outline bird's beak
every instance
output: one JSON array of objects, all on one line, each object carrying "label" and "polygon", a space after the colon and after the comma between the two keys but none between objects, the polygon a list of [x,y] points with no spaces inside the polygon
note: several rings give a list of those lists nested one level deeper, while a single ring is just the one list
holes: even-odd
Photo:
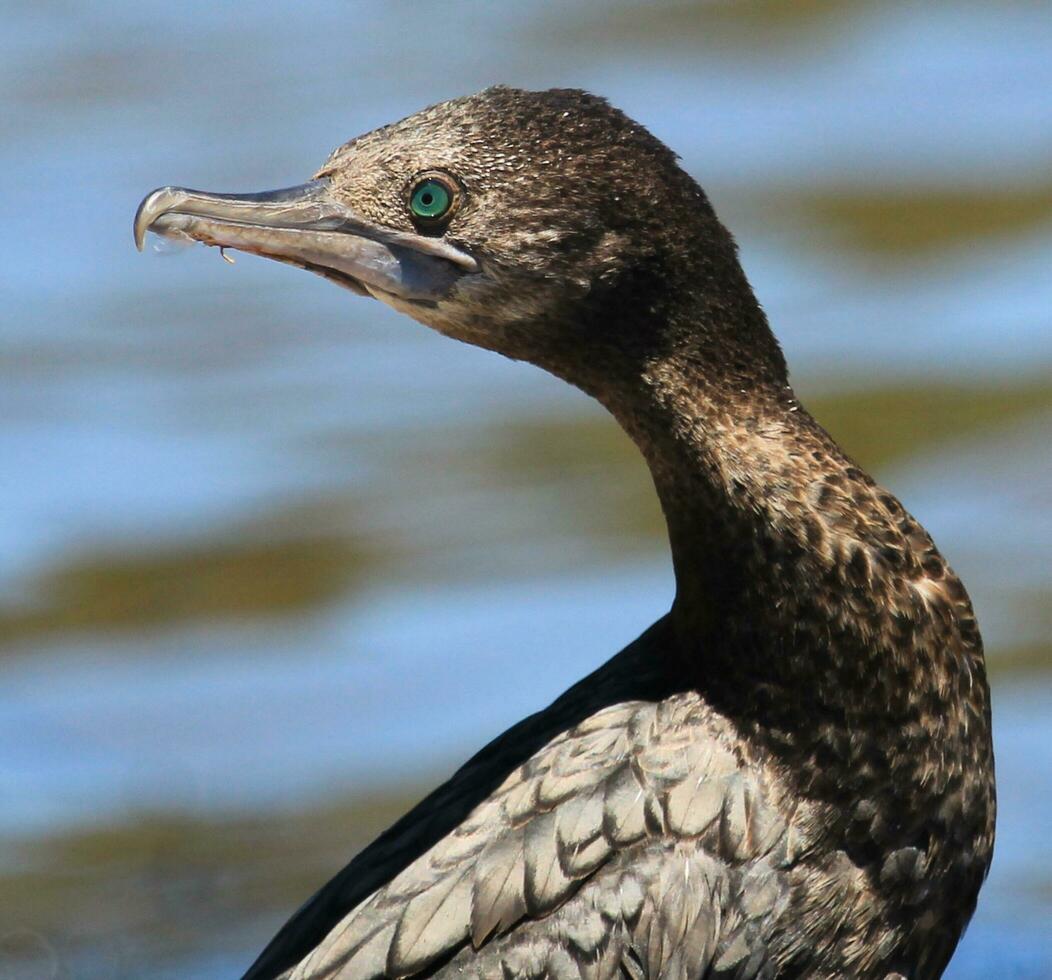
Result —
[{"label": "bird's beak", "polygon": [[169,186],[152,191],[140,204],[134,220],[135,245],[142,250],[147,230],[168,237],[190,238],[202,243],[254,253],[316,272],[364,295],[391,296],[415,302],[435,303],[446,295],[460,276],[479,270],[475,258],[441,239],[379,226],[364,219],[333,196],[327,179],[318,179],[299,186],[269,192],[245,194],[216,194]]}]

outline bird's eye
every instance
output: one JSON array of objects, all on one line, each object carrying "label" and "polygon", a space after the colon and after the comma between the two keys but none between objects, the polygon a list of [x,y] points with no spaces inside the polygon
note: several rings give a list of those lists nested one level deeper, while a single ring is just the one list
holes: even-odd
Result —
[{"label": "bird's eye", "polygon": [[455,187],[448,179],[435,175],[429,175],[418,179],[411,189],[409,197],[409,208],[414,218],[422,225],[434,226],[451,217],[458,195]]}]

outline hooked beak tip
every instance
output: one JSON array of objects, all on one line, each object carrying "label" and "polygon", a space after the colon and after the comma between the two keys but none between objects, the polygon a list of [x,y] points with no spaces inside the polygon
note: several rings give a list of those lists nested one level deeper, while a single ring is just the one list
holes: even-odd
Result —
[{"label": "hooked beak tip", "polygon": [[179,189],[169,186],[165,186],[151,191],[141,202],[136,212],[133,225],[133,230],[135,245],[139,253],[144,250],[146,233],[155,220],[169,208],[172,200]]}]

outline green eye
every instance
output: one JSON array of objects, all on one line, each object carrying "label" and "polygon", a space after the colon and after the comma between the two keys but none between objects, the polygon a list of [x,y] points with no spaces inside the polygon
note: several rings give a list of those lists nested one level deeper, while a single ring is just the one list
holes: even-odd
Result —
[{"label": "green eye", "polygon": [[413,188],[410,195],[410,211],[420,221],[430,223],[439,221],[449,213],[454,202],[454,192],[451,186],[436,177],[428,177],[419,181]]}]

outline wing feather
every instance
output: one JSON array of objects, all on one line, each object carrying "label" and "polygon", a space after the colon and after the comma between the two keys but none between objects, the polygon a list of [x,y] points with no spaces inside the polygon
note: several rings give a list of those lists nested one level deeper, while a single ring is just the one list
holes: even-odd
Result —
[{"label": "wing feather", "polygon": [[[756,773],[742,772],[697,695],[682,694],[677,704],[644,702],[613,705],[559,734],[516,769],[451,832],[351,911],[295,969],[293,979],[432,976],[469,975],[541,976],[599,980],[618,976],[697,977],[718,959],[722,969],[733,969],[749,951],[749,937],[725,915],[736,865],[774,850],[785,839],[785,823],[766,801]],[[781,894],[773,877],[756,896],[749,911],[770,908]]]}]

